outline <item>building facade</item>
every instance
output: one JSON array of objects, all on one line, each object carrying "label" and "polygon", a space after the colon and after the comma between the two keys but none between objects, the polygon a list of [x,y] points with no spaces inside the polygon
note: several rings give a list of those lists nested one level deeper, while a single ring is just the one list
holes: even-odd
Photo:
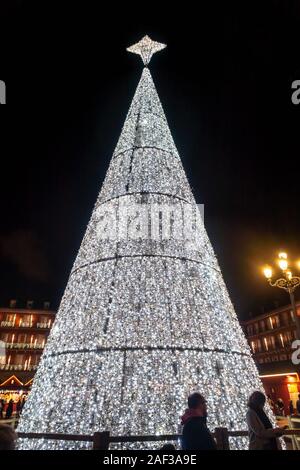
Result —
[{"label": "building facade", "polygon": [[[285,407],[285,413],[289,414],[289,404],[291,400],[295,406],[300,390],[300,366],[292,363],[292,355],[295,349],[292,349],[292,344],[296,337],[296,325],[293,311],[291,305],[287,305],[250,319],[242,324],[256,363],[267,394],[275,401],[280,397],[284,401]],[[300,302],[297,302],[297,313],[300,317]]]},{"label": "building facade", "polygon": [[11,301],[9,308],[0,308],[0,399],[4,399],[6,403],[11,399],[16,403],[23,397],[27,395],[30,388],[45,344],[55,317],[55,311],[50,310],[50,303],[45,301],[42,308],[35,308],[32,301],[27,302],[26,308],[18,308],[15,301]]}]

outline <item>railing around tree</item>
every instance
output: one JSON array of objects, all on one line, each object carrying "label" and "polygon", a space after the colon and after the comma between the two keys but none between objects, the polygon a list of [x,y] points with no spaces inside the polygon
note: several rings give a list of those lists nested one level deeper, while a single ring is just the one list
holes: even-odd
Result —
[{"label": "railing around tree", "polygon": [[[92,435],[66,434],[44,433],[28,433],[18,432],[18,438],[58,440],[67,441],[92,442],[92,450],[108,450],[111,443],[122,443],[145,442],[164,442],[177,441],[181,438],[181,434],[161,435],[111,436],[109,431],[102,432],[96,432]],[[220,428],[215,428],[215,432],[212,434],[215,439],[218,450],[230,450],[229,437],[248,437],[248,431],[230,431],[226,428]],[[300,429],[284,429],[284,435],[300,436]]]}]

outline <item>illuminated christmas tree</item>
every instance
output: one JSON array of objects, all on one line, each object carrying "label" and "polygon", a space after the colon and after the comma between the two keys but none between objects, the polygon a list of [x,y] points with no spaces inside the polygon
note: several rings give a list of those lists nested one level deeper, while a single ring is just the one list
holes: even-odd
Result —
[{"label": "illuminated christmas tree", "polygon": [[[189,394],[197,389],[207,397],[210,429],[223,425],[231,429],[246,429],[245,418],[247,398],[252,391],[262,387],[251,353],[233,308],[219,267],[184,171],[149,70],[147,66],[153,54],[166,46],[146,37],[127,50],[141,55],[145,66],[72,271],[34,381],[31,393],[23,411],[18,431],[92,434],[96,431],[109,430],[112,435],[137,435],[176,433]],[[87,443],[20,439],[18,447],[32,449],[83,448]],[[170,214],[169,224],[163,224],[166,213]]]}]

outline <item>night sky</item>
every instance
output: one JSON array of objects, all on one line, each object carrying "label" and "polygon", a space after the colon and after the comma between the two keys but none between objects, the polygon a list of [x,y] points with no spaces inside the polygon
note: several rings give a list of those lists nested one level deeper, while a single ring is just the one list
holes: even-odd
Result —
[{"label": "night sky", "polygon": [[261,313],[262,306],[269,308],[287,303],[286,294],[267,285],[260,272],[260,266],[274,259],[278,249],[286,249],[292,256],[300,258],[299,181],[300,177],[299,146],[300,107],[291,103],[291,83],[300,77],[300,3],[296,1],[200,2],[196,11],[183,4],[169,3],[169,12],[160,10],[163,2],[140,2],[138,6],[126,1],[122,9],[113,3],[110,11],[95,7],[103,2],[10,1],[1,5],[1,46],[0,79],[5,80],[7,88],[7,105],[1,107],[1,204],[0,259],[1,266],[0,305],[7,306],[10,299],[18,299],[20,305],[33,298],[38,306],[44,300],[49,300],[54,308],[58,306],[94,204],[102,183],[142,70],[142,63],[138,56],[127,53],[125,49],[146,34],[169,47],[152,58],[150,68],[176,144],[197,202],[205,204],[205,225],[219,261],[233,302],[240,319]]}]

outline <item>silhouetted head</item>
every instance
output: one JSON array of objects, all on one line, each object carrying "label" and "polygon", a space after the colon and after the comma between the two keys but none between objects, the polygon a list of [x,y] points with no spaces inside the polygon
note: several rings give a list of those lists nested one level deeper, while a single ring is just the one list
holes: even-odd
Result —
[{"label": "silhouetted head", "polygon": [[189,409],[193,409],[199,411],[200,411],[203,416],[206,416],[207,412],[206,400],[205,399],[200,393],[196,392],[193,392],[188,398],[188,407]]},{"label": "silhouetted head", "polygon": [[250,396],[248,402],[248,407],[253,408],[258,408],[263,409],[266,399],[265,395],[262,392],[258,391],[254,391]]},{"label": "silhouetted head", "polygon": [[161,450],[176,450],[175,446],[173,444],[169,443],[165,444],[161,447]]}]

